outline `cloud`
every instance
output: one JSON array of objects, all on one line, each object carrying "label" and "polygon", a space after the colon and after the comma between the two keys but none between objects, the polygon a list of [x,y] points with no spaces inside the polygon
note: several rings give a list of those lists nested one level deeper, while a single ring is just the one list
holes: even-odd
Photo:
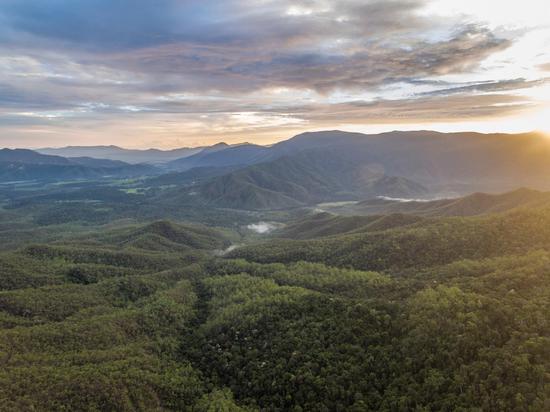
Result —
[{"label": "cloud", "polygon": [[246,225],[248,229],[257,233],[262,234],[268,233],[276,229],[277,225],[272,223],[266,222],[258,222],[258,223]]},{"label": "cloud", "polygon": [[300,127],[330,126],[330,122],[358,124],[362,122],[399,123],[422,119],[453,119],[498,116],[528,107],[531,103],[517,93],[526,88],[537,88],[544,80],[487,72],[483,62],[510,48],[515,38],[485,24],[459,15],[434,18],[423,11],[431,0],[157,0],[59,0],[39,1],[3,0],[0,5],[0,121],[5,131],[23,125],[47,127],[60,133],[91,127],[97,133],[123,129],[129,135],[132,126],[140,134],[151,133],[151,140],[176,139],[177,129],[198,135],[261,133],[268,127],[288,130]]},{"label": "cloud", "polygon": [[[105,0],[33,2],[6,0],[0,11],[11,35],[3,35],[3,44],[18,44],[23,49],[32,49],[32,44],[68,54],[78,66],[103,66],[122,73],[149,76],[149,83],[155,77],[168,76],[171,83],[181,89],[209,89],[239,91],[276,86],[309,88],[324,92],[339,88],[356,88],[375,87],[397,79],[460,72],[474,66],[489,55],[508,46],[511,42],[496,36],[486,28],[472,24],[445,25],[428,21],[417,14],[424,2],[411,0],[367,1],[348,0],[332,2],[322,1],[264,1],[261,6],[251,7],[250,2],[179,1]],[[308,13],[288,14],[297,4]],[[441,31],[442,35],[434,36],[433,30]]]},{"label": "cloud", "polygon": [[453,122],[468,119],[480,119],[503,116],[532,108],[532,103],[522,97],[508,94],[487,94],[479,96],[459,95],[416,98],[412,99],[361,101],[348,102],[339,104],[314,106],[303,109],[301,116],[309,122],[328,126],[332,123],[338,122],[352,124],[376,123],[395,124],[430,122]]},{"label": "cloud", "polygon": [[523,78],[517,78],[519,79],[514,79],[495,81],[488,81],[469,84],[462,86],[458,86],[440,89],[428,92],[420,93],[419,96],[435,96],[456,94],[473,93],[499,92],[506,91],[511,91],[537,87],[541,86],[549,82],[550,78],[537,79],[529,81]]}]

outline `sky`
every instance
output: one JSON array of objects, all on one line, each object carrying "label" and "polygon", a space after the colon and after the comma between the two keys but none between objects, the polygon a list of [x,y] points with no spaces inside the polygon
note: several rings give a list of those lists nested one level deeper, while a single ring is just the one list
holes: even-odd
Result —
[{"label": "sky", "polygon": [[385,131],[430,129],[442,131],[519,132],[538,130],[550,133],[550,2],[544,0],[216,0],[0,0],[0,147],[56,147],[68,145],[117,145],[131,148],[203,146],[221,141],[269,144],[305,131],[336,129],[373,133]]}]

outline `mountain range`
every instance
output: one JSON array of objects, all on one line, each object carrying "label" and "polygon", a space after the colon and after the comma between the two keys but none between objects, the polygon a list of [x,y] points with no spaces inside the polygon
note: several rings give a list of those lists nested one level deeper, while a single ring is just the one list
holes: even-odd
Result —
[{"label": "mountain range", "polygon": [[147,186],[173,186],[161,195],[174,203],[237,209],[260,210],[283,209],[336,201],[368,201],[361,206],[375,210],[381,200],[375,197],[415,198],[454,197],[478,191],[501,192],[524,186],[542,190],[549,189],[550,161],[550,140],[539,133],[510,134],[442,133],[430,131],[392,132],[377,134],[350,133],[335,130],[331,131],[304,133],[270,146],[263,146],[247,143],[232,145],[221,143],[208,147],[186,148],[163,151],[155,149],[143,150],[127,150],[115,146],[69,147],[58,149],[41,149],[36,152],[6,149],[0,153],[0,179],[7,181],[51,177],[63,179],[71,177],[136,176],[158,175],[146,181]]},{"label": "mountain range", "polygon": [[181,148],[169,150],[151,149],[140,150],[136,149],[127,149],[112,145],[108,146],[70,146],[59,148],[45,148],[35,149],[36,152],[47,155],[53,155],[72,158],[77,157],[88,157],[113,160],[117,160],[132,164],[145,163],[155,164],[168,162],[174,160],[200,152],[203,148]]},{"label": "mountain range", "polygon": [[83,157],[67,158],[59,156],[47,155],[24,149],[1,149],[0,154],[0,182],[4,182],[30,180],[69,179],[116,177],[135,177],[157,173],[157,169],[150,165],[139,164],[135,165],[107,159],[97,159],[89,157]]}]

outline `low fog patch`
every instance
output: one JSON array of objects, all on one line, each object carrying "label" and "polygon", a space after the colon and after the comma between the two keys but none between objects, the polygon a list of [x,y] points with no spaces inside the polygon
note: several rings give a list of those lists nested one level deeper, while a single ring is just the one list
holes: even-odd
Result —
[{"label": "low fog patch", "polygon": [[247,225],[247,229],[259,234],[265,234],[270,232],[276,229],[278,226],[277,224],[268,222],[257,222],[259,223],[255,223]]},{"label": "low fog patch", "polygon": [[214,250],[213,253],[216,256],[223,256],[236,249],[241,245],[238,244],[235,244],[231,245],[227,248],[223,250],[219,249]]}]

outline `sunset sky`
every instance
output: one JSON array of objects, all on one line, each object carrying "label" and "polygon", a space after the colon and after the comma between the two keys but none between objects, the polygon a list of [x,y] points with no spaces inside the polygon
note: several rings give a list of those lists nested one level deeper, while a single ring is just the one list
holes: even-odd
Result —
[{"label": "sunset sky", "polygon": [[1,0],[0,5],[0,146],[19,147],[113,144],[131,148],[197,146],[223,141],[230,143],[245,141],[264,144],[284,139],[303,131],[330,129],[370,132],[417,129],[519,132],[533,130],[550,131],[550,2],[546,0],[383,0],[301,1],[279,0]]}]

